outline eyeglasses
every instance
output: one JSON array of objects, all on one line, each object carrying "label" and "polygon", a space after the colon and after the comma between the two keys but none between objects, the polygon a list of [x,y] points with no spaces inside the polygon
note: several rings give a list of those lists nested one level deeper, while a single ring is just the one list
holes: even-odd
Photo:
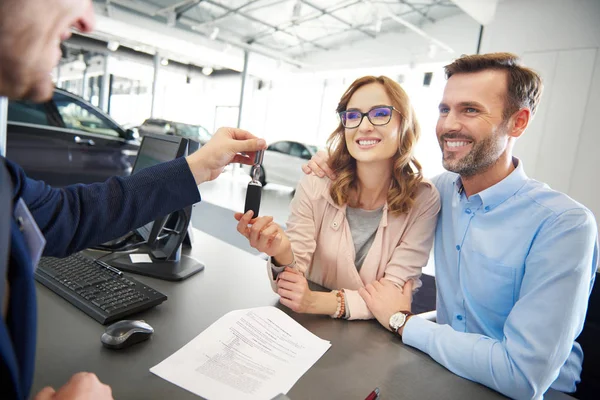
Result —
[{"label": "eyeglasses", "polygon": [[357,110],[351,110],[341,111],[339,114],[340,119],[343,126],[348,129],[353,129],[359,127],[365,115],[373,126],[382,126],[388,124],[391,120],[393,111],[398,111],[392,106],[379,106],[373,108],[367,112],[364,113]]}]

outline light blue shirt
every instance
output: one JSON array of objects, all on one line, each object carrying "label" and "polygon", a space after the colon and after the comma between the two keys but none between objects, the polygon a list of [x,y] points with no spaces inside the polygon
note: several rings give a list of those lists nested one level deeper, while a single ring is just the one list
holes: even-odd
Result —
[{"label": "light blue shirt", "polygon": [[583,355],[580,345],[575,341],[582,329],[598,262],[598,237],[596,221],[590,211],[564,194],[554,191],[547,186],[526,176],[521,162],[515,159],[518,167],[501,182],[467,199],[458,174],[446,173],[434,178],[442,203],[435,239],[435,259],[437,294],[437,323],[413,316],[403,330],[403,342],[419,349],[456,374],[485,385],[512,398],[521,399],[541,398],[550,387],[565,392],[574,392],[580,376]]}]

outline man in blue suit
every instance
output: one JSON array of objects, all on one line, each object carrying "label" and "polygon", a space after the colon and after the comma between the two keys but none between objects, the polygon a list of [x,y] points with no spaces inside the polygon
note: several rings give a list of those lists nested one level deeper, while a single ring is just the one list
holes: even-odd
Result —
[{"label": "man in blue suit", "polygon": [[[36,327],[36,301],[33,274],[35,267],[35,249],[19,218],[14,218],[18,208],[28,210],[46,241],[43,255],[60,257],[117,237],[156,218],[200,201],[197,185],[216,178],[226,165],[233,162],[251,164],[255,151],[266,148],[265,142],[242,130],[223,127],[217,131],[212,140],[191,156],[146,169],[131,177],[115,177],[101,184],[71,186],[63,189],[54,189],[41,182],[28,179],[20,167],[0,156],[0,303],[2,314],[0,325],[0,393],[3,399],[28,399],[34,371]],[[90,32],[95,24],[91,0],[0,0],[0,96],[41,102],[51,98],[53,87],[50,74],[60,58],[60,42],[68,38],[72,27],[84,32]],[[35,400],[58,399],[112,399],[111,389],[99,382],[95,374],[79,373],[60,389],[46,388],[36,395]]]}]

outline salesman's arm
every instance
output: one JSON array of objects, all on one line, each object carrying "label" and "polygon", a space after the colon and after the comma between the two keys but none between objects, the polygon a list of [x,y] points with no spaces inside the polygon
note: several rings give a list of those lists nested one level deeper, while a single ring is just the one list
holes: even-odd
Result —
[{"label": "salesman's arm", "polygon": [[7,161],[7,165],[14,184],[14,199],[23,198],[47,241],[44,255],[64,256],[90,246],[110,240],[157,218],[200,201],[197,185],[205,181],[215,179],[226,165],[232,162],[252,164],[254,152],[266,146],[264,140],[256,138],[247,132],[237,129],[221,128],[208,143],[190,156],[145,169],[129,177],[113,177],[102,183],[87,185],[74,185],[61,189],[54,189],[42,182],[29,179],[20,167]]},{"label": "salesman's arm", "polygon": [[597,228],[593,217],[587,212],[578,210],[563,213],[541,229],[526,260],[525,272],[518,300],[506,320],[501,341],[478,334],[458,332],[447,325],[442,325],[417,317],[410,318],[402,332],[403,342],[419,349],[456,374],[492,388],[512,398],[523,399],[539,398],[546,392],[557,377],[572,349],[573,343],[581,331],[585,317],[588,299],[595,275],[598,259]]}]

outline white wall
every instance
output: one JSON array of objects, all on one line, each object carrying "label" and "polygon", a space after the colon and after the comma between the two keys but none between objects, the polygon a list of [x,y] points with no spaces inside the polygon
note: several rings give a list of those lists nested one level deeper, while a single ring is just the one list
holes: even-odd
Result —
[{"label": "white wall", "polygon": [[485,28],[481,52],[508,51],[521,55],[526,65],[535,69],[542,75],[545,87],[539,109],[530,127],[517,144],[515,152],[523,161],[529,176],[547,183],[552,187],[568,194],[591,209],[600,221],[600,186],[596,181],[600,166],[600,138],[597,131],[597,119],[600,115],[600,0],[506,0],[499,3],[495,20]]}]

